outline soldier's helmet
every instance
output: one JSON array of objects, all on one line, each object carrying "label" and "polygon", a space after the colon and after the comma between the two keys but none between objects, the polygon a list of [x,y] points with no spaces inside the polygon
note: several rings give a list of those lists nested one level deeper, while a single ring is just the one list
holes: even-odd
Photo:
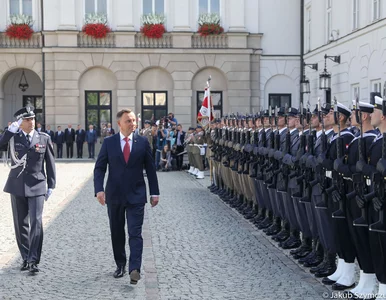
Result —
[{"label": "soldier's helmet", "polygon": [[26,106],[16,112],[15,112],[14,116],[17,120],[21,119],[25,120],[23,119],[35,118],[34,107],[32,106]]}]

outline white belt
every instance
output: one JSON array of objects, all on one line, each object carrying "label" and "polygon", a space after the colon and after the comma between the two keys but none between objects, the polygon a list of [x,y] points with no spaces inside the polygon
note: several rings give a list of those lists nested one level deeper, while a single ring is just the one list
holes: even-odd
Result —
[{"label": "white belt", "polygon": [[200,148],[202,148],[204,146],[200,144],[194,144],[194,146],[196,146]]},{"label": "white belt", "polygon": [[370,179],[366,179],[366,184],[367,186],[371,186],[372,183]]},{"label": "white belt", "polygon": [[332,171],[326,171],[325,173],[326,177],[333,179],[332,178]]},{"label": "white belt", "polygon": [[349,181],[353,181],[351,177],[344,177],[342,178]]}]

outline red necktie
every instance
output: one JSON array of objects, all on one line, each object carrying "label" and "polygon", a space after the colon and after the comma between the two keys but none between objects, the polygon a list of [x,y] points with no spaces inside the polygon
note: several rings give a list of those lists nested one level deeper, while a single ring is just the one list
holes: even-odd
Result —
[{"label": "red necktie", "polygon": [[130,155],[130,150],[129,139],[130,138],[126,137],[124,139],[126,143],[125,144],[123,149],[123,153],[126,164],[128,162]]}]

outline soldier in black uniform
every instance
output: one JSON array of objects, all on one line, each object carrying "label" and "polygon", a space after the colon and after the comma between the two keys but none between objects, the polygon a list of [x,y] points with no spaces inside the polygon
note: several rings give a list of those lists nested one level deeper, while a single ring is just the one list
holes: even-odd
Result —
[{"label": "soldier in black uniform", "polygon": [[11,170],[3,192],[11,193],[11,198],[15,233],[18,246],[23,262],[21,268],[22,271],[27,270],[32,274],[39,272],[38,266],[41,254],[43,238],[43,231],[42,216],[44,201],[48,199],[55,187],[56,174],[55,169],[54,152],[50,136],[45,133],[35,131],[35,115],[32,107],[27,107],[17,111],[14,115],[18,121],[13,122],[9,127],[0,140],[0,150],[5,150],[9,149],[11,158]]}]

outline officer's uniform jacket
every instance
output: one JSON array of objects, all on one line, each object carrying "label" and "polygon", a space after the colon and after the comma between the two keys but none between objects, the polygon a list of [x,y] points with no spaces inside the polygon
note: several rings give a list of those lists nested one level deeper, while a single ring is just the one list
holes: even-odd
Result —
[{"label": "officer's uniform jacket", "polygon": [[148,141],[152,150],[153,146],[153,138],[152,131],[151,127],[147,128],[144,128],[142,131],[142,135],[147,138]]},{"label": "officer's uniform jacket", "polygon": [[[54,154],[53,146],[49,135],[45,133],[34,131],[31,140],[30,146],[27,145],[27,140],[22,130],[14,134],[10,131],[6,131],[0,140],[0,150],[7,151],[9,141],[13,138],[14,150],[15,156],[20,160],[26,153],[26,163],[23,171],[23,165],[18,166],[10,171],[9,176],[4,188],[4,192],[21,197],[32,197],[45,195],[48,188],[54,189],[56,182],[56,176]],[[14,166],[15,162],[11,159],[11,165]],[[12,143],[10,143],[11,148]]]}]

